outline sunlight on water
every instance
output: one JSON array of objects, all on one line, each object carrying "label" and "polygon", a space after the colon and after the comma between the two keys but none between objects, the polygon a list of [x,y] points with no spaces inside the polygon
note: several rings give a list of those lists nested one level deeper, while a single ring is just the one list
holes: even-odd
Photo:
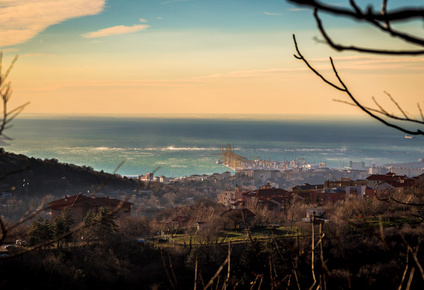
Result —
[{"label": "sunlight on water", "polygon": [[55,158],[62,162],[90,166],[97,170],[112,172],[121,161],[127,160],[118,173],[126,175],[144,174],[160,166],[157,174],[180,176],[195,174],[209,174],[227,171],[227,167],[217,164],[220,147],[230,144],[240,154],[246,157],[255,157],[280,161],[304,158],[310,163],[326,162],[329,167],[347,166],[350,161],[363,161],[367,163],[386,163],[415,162],[424,155],[421,139],[406,139],[398,132],[375,123],[353,123],[343,122],[278,120],[274,121],[201,119],[104,119],[21,119],[15,121],[15,125],[8,133],[16,139],[5,150],[38,158]]}]

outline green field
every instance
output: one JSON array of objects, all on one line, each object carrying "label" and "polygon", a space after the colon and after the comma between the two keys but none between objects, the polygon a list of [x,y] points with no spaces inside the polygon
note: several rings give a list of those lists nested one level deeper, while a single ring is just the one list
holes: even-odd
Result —
[{"label": "green field", "polygon": [[[188,234],[182,234],[168,235],[162,238],[168,241],[168,244],[179,245],[187,245],[191,243],[192,245],[206,243],[238,243],[245,242],[249,240],[248,231],[245,229],[238,230],[221,230],[218,235],[214,235],[208,238],[203,234],[201,230],[196,233]],[[296,229],[283,226],[278,227],[255,227],[250,230],[250,234],[253,240],[261,240],[270,239],[274,237],[294,237],[296,234]],[[164,246],[166,243],[163,243]]]}]

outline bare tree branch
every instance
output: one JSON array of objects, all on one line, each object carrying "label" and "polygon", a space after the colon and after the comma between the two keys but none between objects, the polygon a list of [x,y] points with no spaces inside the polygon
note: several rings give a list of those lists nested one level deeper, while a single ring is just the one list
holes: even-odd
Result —
[{"label": "bare tree branch", "polygon": [[[367,13],[358,13],[349,9],[343,8],[342,6],[330,5],[323,4],[321,1],[311,0],[288,0],[288,1],[297,5],[305,6],[319,9],[320,10],[335,15],[339,15],[357,20],[372,19],[379,21],[387,21],[394,22],[415,19],[419,20],[424,18],[424,9],[415,7],[399,9],[388,13],[382,14],[381,12],[377,12],[372,11],[372,7],[368,9]],[[352,6],[352,1],[350,1],[350,2]]]},{"label": "bare tree branch", "polygon": [[290,0],[288,1],[301,6],[313,8],[313,15],[319,30],[325,41],[331,47],[339,51],[348,50],[364,53],[391,55],[419,55],[424,54],[424,49],[410,50],[381,49],[362,47],[351,45],[349,46],[335,43],[326,31],[320,18],[317,12],[322,12],[353,19],[357,21],[366,23],[372,27],[377,28],[385,34],[403,41],[420,47],[424,47],[424,39],[392,28],[391,22],[400,22],[410,20],[422,20],[424,17],[424,10],[420,8],[407,8],[391,12],[387,12],[387,0],[382,1],[381,9],[379,13],[374,12],[372,7],[368,7],[366,12],[363,12],[354,0],[350,0],[349,2],[352,9],[348,9],[333,5],[325,4],[320,1]]},{"label": "bare tree branch", "polygon": [[[304,57],[301,53],[298,46],[295,35],[293,35],[294,42],[297,53],[297,55],[294,55],[295,58],[303,61],[308,67],[312,71],[318,76],[326,83],[336,89],[345,93],[353,102],[359,108],[368,115],[382,123],[387,126],[398,130],[411,135],[424,135],[424,133],[422,130],[418,129],[414,131],[407,129],[386,120],[380,117],[375,114],[375,110],[371,110],[361,104],[353,95],[343,81],[340,76],[335,66],[333,59],[330,57],[330,61],[334,75],[335,75],[340,85],[337,85],[332,82],[328,80],[309,63]],[[393,119],[406,121],[413,122],[417,122],[423,124],[422,122],[416,120],[401,118],[395,116],[389,115],[385,115]]]},{"label": "bare tree branch", "polygon": [[[347,46],[335,43],[330,37],[327,33],[323,25],[321,20],[318,15],[318,9],[314,9],[313,15],[317,24],[317,26],[321,34],[324,38],[327,44],[338,51],[348,50],[355,51],[363,53],[382,54],[387,55],[419,55],[424,54],[424,50],[388,50],[376,49],[354,46]],[[390,32],[391,36],[395,36],[399,37],[403,39],[410,39],[411,37],[404,34],[397,32],[396,34],[392,29]],[[376,25],[383,30],[389,31],[383,27]],[[424,45],[424,42],[419,41],[419,45]]]},{"label": "bare tree branch", "polygon": [[28,102],[13,109],[8,112],[8,103],[11,97],[12,93],[11,86],[10,82],[6,83],[7,78],[11,71],[19,56],[15,56],[4,75],[1,74],[2,64],[2,53],[0,53],[0,96],[2,100],[3,104],[3,111],[0,126],[0,137],[7,140],[13,139],[3,134],[5,130],[11,127],[6,127],[7,123],[8,124],[20,114],[29,103]]}]

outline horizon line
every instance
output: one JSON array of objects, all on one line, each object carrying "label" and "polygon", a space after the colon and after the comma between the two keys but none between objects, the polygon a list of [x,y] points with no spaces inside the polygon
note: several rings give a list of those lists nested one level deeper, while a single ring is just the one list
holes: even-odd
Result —
[{"label": "horizon line", "polygon": [[22,112],[16,119],[47,119],[90,118],[88,119],[97,118],[108,118],[149,119],[202,119],[245,120],[322,120],[320,121],[337,119],[342,120],[372,120],[363,114],[285,114],[264,114],[246,113],[242,114],[238,113],[234,114],[228,113],[215,113],[195,114],[173,113],[134,114],[110,114],[106,113],[98,114],[65,114],[43,113],[28,113]]}]

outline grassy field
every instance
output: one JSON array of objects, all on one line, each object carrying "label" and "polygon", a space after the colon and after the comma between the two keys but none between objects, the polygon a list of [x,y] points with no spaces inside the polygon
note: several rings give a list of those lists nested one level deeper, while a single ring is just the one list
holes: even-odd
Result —
[{"label": "grassy field", "polygon": [[[278,227],[255,227],[249,230],[252,238],[252,239],[261,240],[270,239],[274,236],[283,237],[292,237],[296,235],[296,229],[282,226]],[[249,240],[248,233],[245,229],[238,230],[221,230],[218,236],[214,236],[208,241],[215,243],[226,243],[230,242],[233,243],[244,242]],[[172,244],[176,244],[183,245],[205,243],[205,236],[199,231],[198,233],[188,234],[178,234],[174,235],[168,239]]]}]

